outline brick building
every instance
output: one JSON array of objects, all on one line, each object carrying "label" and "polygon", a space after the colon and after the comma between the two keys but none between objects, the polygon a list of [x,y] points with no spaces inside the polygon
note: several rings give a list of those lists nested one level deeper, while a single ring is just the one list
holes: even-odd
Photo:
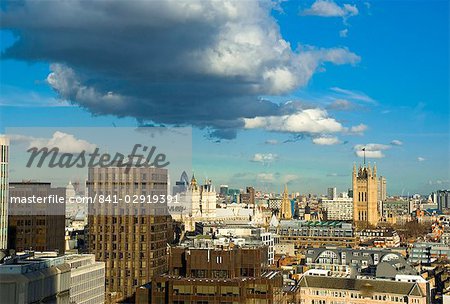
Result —
[{"label": "brick building", "polygon": [[168,274],[159,276],[150,283],[143,286],[137,290],[136,297],[137,303],[166,303],[206,303],[210,304],[229,303],[279,303],[283,297],[282,288],[282,277],[278,271],[271,271],[267,269],[267,246],[251,247],[234,246],[231,242],[230,246],[216,246],[206,247],[204,242],[200,242],[193,246],[178,246],[170,249],[169,268]]}]

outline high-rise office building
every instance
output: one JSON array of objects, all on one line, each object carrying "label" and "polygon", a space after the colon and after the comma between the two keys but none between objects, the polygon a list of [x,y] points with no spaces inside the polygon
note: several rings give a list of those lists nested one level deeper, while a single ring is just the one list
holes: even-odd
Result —
[{"label": "high-rise office building", "polygon": [[0,136],[0,249],[7,249],[7,243],[8,221],[8,189],[9,187],[8,180],[9,170],[8,172],[9,154],[9,139],[4,136]]},{"label": "high-rise office building", "polygon": [[220,195],[225,197],[226,196],[228,195],[228,187],[229,189],[228,185],[220,185]]},{"label": "high-rise office building", "polygon": [[240,203],[248,206],[252,206],[253,207],[255,203],[255,190],[253,187],[249,186],[250,187],[246,187],[246,192],[240,194]]},{"label": "high-rise office building", "polygon": [[436,192],[435,197],[435,201],[438,206],[438,209],[441,210],[450,208],[450,190],[440,190]]},{"label": "high-rise office building", "polygon": [[125,299],[133,295],[136,287],[148,282],[156,275],[163,273],[167,269],[166,252],[169,234],[170,217],[167,212],[167,204],[168,176],[166,169],[139,167],[126,168],[112,167],[106,168],[95,167],[89,168],[87,184],[89,199],[97,202],[89,204],[89,252],[95,254],[96,260],[106,262],[106,302],[113,302]]},{"label": "high-rise office building", "polygon": [[378,192],[377,190],[378,196],[378,201],[385,201],[387,197],[386,182],[386,178],[382,176],[380,176],[378,180]]},{"label": "high-rise office building", "polygon": [[173,196],[177,195],[177,194],[185,192],[187,190],[189,183],[189,179],[187,174],[184,170],[180,177],[179,181],[176,181],[175,186],[173,186],[172,193]]},{"label": "high-rise office building", "polygon": [[328,188],[327,192],[327,196],[329,200],[333,200],[337,198],[337,191],[336,187],[331,187],[329,188]]},{"label": "high-rise office building", "polygon": [[[9,236],[8,240],[9,248],[18,251],[28,250],[45,251],[51,251],[56,250],[63,254],[65,250],[65,204],[66,190],[64,187],[56,188],[51,187],[51,183],[47,182],[11,182],[9,185],[9,195],[11,203],[9,207],[8,226]],[[24,199],[28,201],[33,200],[36,202],[40,201],[45,203],[23,204]],[[62,199],[64,203],[57,203],[57,199]],[[54,201],[51,203],[48,202],[50,198]]]},{"label": "high-rise office building", "polygon": [[360,227],[365,227],[369,225],[376,226],[379,219],[377,194],[378,196],[378,192],[377,169],[375,164],[371,170],[370,165],[359,166],[358,170],[356,169],[356,165],[354,165],[352,179],[353,177],[353,210],[354,208],[353,216],[355,224]]}]

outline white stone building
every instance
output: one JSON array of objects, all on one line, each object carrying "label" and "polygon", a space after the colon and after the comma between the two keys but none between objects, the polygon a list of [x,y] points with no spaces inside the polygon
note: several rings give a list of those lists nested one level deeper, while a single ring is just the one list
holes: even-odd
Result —
[{"label": "white stone building", "polygon": [[353,198],[344,198],[338,197],[332,200],[328,199],[322,200],[322,209],[326,212],[327,216],[327,220],[336,220],[338,221],[353,220]]},{"label": "white stone building", "polygon": [[71,271],[70,294],[70,303],[83,304],[100,304],[105,302],[105,263],[95,261],[95,256],[92,254],[76,254],[74,255],[69,255],[65,256],[65,261],[70,265]]},{"label": "white stone building", "polygon": [[180,193],[180,204],[184,209],[181,211],[170,211],[173,218],[184,223],[186,231],[193,231],[195,228],[195,222],[216,219],[216,211],[217,197],[215,189],[212,184],[211,180],[207,180],[204,185],[199,185],[193,175],[186,192]]},{"label": "white stone building", "polygon": [[5,259],[0,266],[0,303],[44,303],[69,304],[70,274],[70,268],[62,256],[58,257],[41,255],[43,256],[36,258],[31,254],[28,253]]}]

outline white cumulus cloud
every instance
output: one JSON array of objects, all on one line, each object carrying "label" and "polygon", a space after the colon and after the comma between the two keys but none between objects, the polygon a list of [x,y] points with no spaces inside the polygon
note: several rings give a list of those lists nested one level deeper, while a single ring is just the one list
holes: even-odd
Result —
[{"label": "white cumulus cloud", "polygon": [[403,142],[399,140],[395,140],[397,139],[391,141],[391,145],[398,146],[404,145],[403,144]]},{"label": "white cumulus cloud", "polygon": [[313,143],[319,145],[332,145],[339,144],[340,142],[338,138],[333,136],[326,136],[322,137],[317,137],[312,139]]},{"label": "white cumulus cloud", "polygon": [[304,10],[302,12],[303,15],[307,15],[325,17],[347,17],[354,16],[359,14],[358,8],[354,5],[348,4],[344,4],[340,6],[332,0],[316,0],[311,6],[311,7]]},{"label": "white cumulus cloud", "polygon": [[254,154],[251,160],[253,162],[260,162],[258,163],[268,164],[273,162],[277,160],[278,159],[278,155],[277,154],[269,153],[257,153],[255,154]]},{"label": "white cumulus cloud", "polygon": [[372,151],[364,151],[358,150],[354,152],[358,157],[363,158],[364,156],[367,158],[384,158],[385,156],[383,152],[381,151],[376,151],[378,150]]},{"label": "white cumulus cloud", "polygon": [[368,127],[366,127],[368,126],[364,124],[360,124],[356,126],[352,126],[350,129],[351,134],[352,133],[361,134],[365,131],[366,131]]},{"label": "white cumulus cloud", "polygon": [[[375,158],[384,158],[385,156],[384,152],[382,151],[388,150],[392,147],[389,145],[374,143],[370,143],[368,144],[358,144],[354,146],[354,149],[355,153],[358,157]],[[365,151],[362,150],[365,149]]]},{"label": "white cumulus cloud", "polygon": [[340,31],[339,32],[339,36],[343,38],[347,37],[348,35],[348,29],[344,29]]},{"label": "white cumulus cloud", "polygon": [[294,114],[277,116],[272,116],[249,118],[244,118],[245,125],[243,126],[247,129],[261,128],[270,131],[288,132],[297,133],[334,133],[344,131],[345,127],[335,119],[328,116],[327,110],[317,108],[311,109],[301,110]]},{"label": "white cumulus cloud", "polygon": [[331,136],[331,134],[342,133],[354,135],[355,134],[362,134],[367,128],[367,126],[363,124],[351,127],[344,126],[334,118],[329,116],[328,112],[324,109],[318,108],[312,108],[310,109],[299,109],[296,113],[277,116],[260,116],[252,118],[244,118],[244,128],[249,129],[259,128],[264,130],[278,132],[293,133],[300,137],[307,136],[313,137],[313,141],[315,144],[330,145],[340,143],[336,136]]},{"label": "white cumulus cloud", "polygon": [[275,181],[275,177],[273,173],[261,173],[257,174],[257,180],[263,182],[271,182]]},{"label": "white cumulus cloud", "polygon": [[11,141],[19,143],[27,143],[29,148],[35,147],[39,149],[46,147],[47,149],[58,148],[60,153],[79,153],[85,151],[88,153],[93,152],[96,147],[96,145],[89,142],[85,140],[76,138],[74,135],[66,133],[59,131],[55,131],[51,138],[43,138],[30,136],[20,135],[10,135]]}]

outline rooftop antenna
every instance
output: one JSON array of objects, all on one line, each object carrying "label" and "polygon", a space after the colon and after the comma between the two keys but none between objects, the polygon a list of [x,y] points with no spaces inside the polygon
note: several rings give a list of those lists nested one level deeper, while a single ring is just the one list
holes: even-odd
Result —
[{"label": "rooftop antenna", "polygon": [[364,160],[364,168],[366,164],[366,153],[365,155],[366,148],[364,147],[362,148]]}]

